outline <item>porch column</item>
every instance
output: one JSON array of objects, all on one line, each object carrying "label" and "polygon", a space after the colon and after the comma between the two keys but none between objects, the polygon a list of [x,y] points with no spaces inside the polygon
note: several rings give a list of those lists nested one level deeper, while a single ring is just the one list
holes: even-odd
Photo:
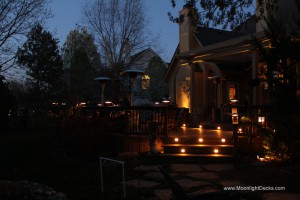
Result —
[{"label": "porch column", "polygon": [[[253,51],[252,54],[252,80],[254,80],[258,78],[258,53],[257,51]],[[253,96],[252,103],[253,105],[257,105],[257,100],[258,86],[254,86],[256,87],[253,87]]]},{"label": "porch column", "polygon": [[195,70],[195,64],[191,63],[190,66],[190,113],[194,113],[195,103],[195,77],[194,78]]}]

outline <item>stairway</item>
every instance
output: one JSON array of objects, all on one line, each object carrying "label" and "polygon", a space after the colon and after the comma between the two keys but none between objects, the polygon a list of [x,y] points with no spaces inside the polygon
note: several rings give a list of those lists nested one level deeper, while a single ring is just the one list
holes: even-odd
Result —
[{"label": "stairway", "polygon": [[162,145],[162,152],[161,156],[171,158],[186,158],[198,160],[232,160],[235,158],[234,153],[234,148],[232,136],[232,131],[225,131],[214,129],[201,129],[201,135],[199,129],[191,128],[184,127],[183,134],[174,133],[166,137],[161,137]]},{"label": "stairway", "polygon": [[230,138],[218,138],[190,137],[183,137],[171,136],[173,137],[168,137],[163,139],[163,143],[162,145],[163,149],[163,153],[166,155],[183,156],[211,156],[215,157],[226,156],[232,156],[234,152],[233,151],[234,148],[232,143],[232,139]]}]

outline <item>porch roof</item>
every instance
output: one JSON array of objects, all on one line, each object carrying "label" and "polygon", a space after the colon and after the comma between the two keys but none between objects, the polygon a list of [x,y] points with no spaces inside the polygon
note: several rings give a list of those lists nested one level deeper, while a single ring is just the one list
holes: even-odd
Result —
[{"label": "porch roof", "polygon": [[193,50],[181,53],[177,55],[178,59],[182,60],[184,62],[189,63],[210,62],[218,64],[231,64],[235,65],[248,62],[251,62],[252,56],[251,58],[251,53],[255,48],[254,44],[253,46],[253,41],[254,37],[263,42],[263,45],[266,46],[268,45],[268,40],[266,40],[263,32],[257,32],[259,33],[251,34],[247,35],[217,43],[206,46]]}]

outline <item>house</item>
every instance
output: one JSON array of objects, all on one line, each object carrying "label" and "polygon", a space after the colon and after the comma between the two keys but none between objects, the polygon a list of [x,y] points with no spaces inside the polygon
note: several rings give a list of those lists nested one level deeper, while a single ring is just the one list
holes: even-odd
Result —
[{"label": "house", "polygon": [[[135,69],[143,71],[144,75],[137,78],[135,86],[135,98],[146,98],[152,100],[157,100],[158,96],[167,94],[167,87],[163,80],[164,75],[168,65],[164,61],[152,48],[148,48],[133,55],[127,60],[127,64],[129,67],[129,69]],[[150,66],[152,62],[156,62],[155,66]]]},{"label": "house", "polygon": [[[188,14],[191,8],[190,5],[185,5],[178,15],[183,16],[183,20],[179,25],[179,44],[175,52],[165,76],[165,80],[169,88],[169,95],[177,106],[189,108],[189,112],[195,121],[201,121],[206,120],[216,122],[225,122],[231,119],[230,108],[230,104],[232,100],[238,100],[239,104],[252,106],[267,105],[269,100],[265,92],[267,86],[265,82],[259,81],[261,78],[260,70],[266,66],[253,43],[253,37],[256,37],[263,45],[266,49],[270,47],[269,41],[265,37],[263,29],[266,25],[264,21],[260,21],[256,23],[251,18],[243,24],[242,23],[239,31],[228,31],[194,26]],[[291,18],[298,15],[294,0],[283,1],[279,0],[276,15],[286,26],[287,31],[292,30],[295,25]],[[288,15],[285,10],[289,10]]]}]

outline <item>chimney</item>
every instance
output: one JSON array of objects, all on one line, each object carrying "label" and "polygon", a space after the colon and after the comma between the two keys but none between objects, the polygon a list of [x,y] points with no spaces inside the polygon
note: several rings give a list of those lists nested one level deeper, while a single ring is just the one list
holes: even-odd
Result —
[{"label": "chimney", "polygon": [[193,33],[196,29],[196,27],[197,26],[193,25],[191,17],[189,16],[189,12],[193,9],[192,5],[188,4],[187,3],[179,13],[179,49],[180,53],[185,52],[191,50],[196,47],[196,44],[197,42],[195,38]]}]

